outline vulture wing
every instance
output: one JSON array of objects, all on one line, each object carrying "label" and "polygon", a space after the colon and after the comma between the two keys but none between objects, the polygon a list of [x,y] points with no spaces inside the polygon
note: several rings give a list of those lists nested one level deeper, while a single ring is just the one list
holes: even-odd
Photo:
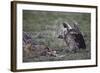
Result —
[{"label": "vulture wing", "polygon": [[76,37],[75,40],[77,44],[78,42],[78,47],[84,49],[86,49],[86,46],[84,38],[82,35],[83,34],[76,34],[75,37]]}]

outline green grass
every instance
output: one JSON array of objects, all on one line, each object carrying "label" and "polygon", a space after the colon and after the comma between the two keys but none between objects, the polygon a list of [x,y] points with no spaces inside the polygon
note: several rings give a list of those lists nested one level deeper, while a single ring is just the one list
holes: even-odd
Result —
[{"label": "green grass", "polygon": [[[45,11],[41,11],[23,10],[23,31],[27,32],[32,34],[32,40],[37,42],[40,43],[41,43],[48,46],[48,47],[52,48],[57,51],[57,54],[66,55],[62,58],[50,57],[45,56],[33,57],[31,57],[23,58],[24,63],[25,62],[29,62],[44,61],[48,61],[65,60],[73,60],[90,59],[91,57],[90,51],[91,49],[90,45],[91,39],[90,41],[91,35],[90,37],[91,33],[90,30],[91,15],[88,13],[80,13],[64,12],[57,12]],[[70,22],[68,23],[72,24],[72,20],[74,20],[78,22],[79,24],[79,26],[81,30],[81,32],[83,32],[86,44],[86,50],[81,50],[81,49],[77,52],[76,53],[72,53],[64,51],[64,49],[68,48],[65,42],[61,39],[59,39],[57,38],[58,34],[60,31],[62,27],[62,23],[65,22]]]}]

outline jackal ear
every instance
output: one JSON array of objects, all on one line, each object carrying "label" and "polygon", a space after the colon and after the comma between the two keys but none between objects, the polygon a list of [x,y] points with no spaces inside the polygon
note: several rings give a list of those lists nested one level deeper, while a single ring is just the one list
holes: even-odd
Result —
[{"label": "jackal ear", "polygon": [[72,28],[67,21],[66,23],[64,22],[63,24],[64,28],[71,29],[72,29]]},{"label": "jackal ear", "polygon": [[65,28],[69,28],[68,27],[66,23],[63,23],[63,27]]}]

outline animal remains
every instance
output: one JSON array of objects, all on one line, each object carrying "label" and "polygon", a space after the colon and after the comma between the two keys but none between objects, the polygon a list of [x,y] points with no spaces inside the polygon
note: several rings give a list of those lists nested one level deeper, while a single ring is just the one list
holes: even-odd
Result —
[{"label": "animal remains", "polygon": [[42,56],[57,56],[56,51],[50,48],[49,47],[42,44],[34,44],[32,40],[31,36],[30,36],[25,32],[23,32],[23,50],[26,55],[23,56],[27,57],[25,56],[29,57]]}]

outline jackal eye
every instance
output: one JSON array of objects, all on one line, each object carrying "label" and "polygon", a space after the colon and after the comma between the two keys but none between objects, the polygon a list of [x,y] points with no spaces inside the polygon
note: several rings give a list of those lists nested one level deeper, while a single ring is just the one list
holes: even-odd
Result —
[{"label": "jackal eye", "polygon": [[63,39],[63,36],[61,35],[59,35],[58,38]]}]

